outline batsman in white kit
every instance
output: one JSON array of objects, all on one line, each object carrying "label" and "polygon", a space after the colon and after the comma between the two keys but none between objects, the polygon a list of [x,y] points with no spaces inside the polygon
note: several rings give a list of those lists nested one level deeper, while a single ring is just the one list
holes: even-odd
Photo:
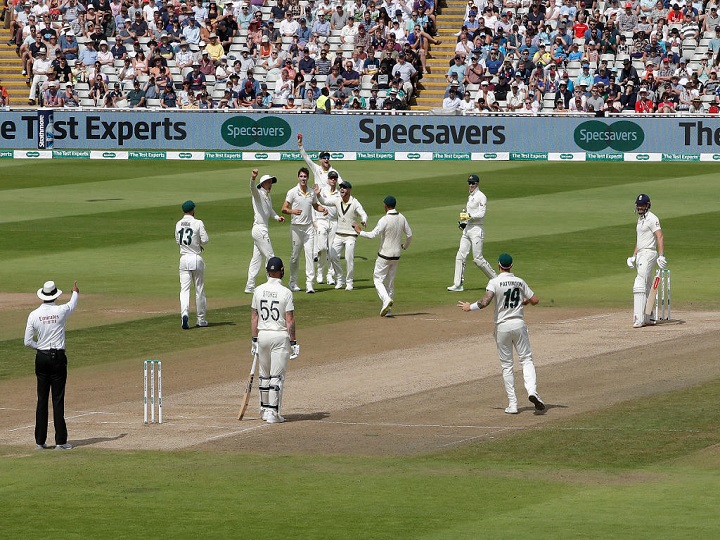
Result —
[{"label": "batsman in white kit", "polygon": [[180,297],[182,328],[189,329],[190,286],[194,284],[196,296],[196,313],[197,321],[196,326],[201,327],[209,326],[206,317],[206,298],[204,290],[204,276],[205,264],[201,254],[209,240],[204,224],[201,220],[195,218],[195,203],[189,200],[182,203],[183,218],[177,222],[175,229],[175,239],[180,248],[179,276],[181,288]]},{"label": "batsman in white kit", "polygon": [[245,293],[251,294],[255,288],[255,281],[264,261],[266,262],[275,255],[269,235],[268,224],[270,218],[282,223],[286,220],[283,216],[279,216],[273,209],[270,194],[273,184],[277,183],[277,178],[270,175],[263,175],[256,185],[256,179],[259,172],[257,168],[252,170],[250,182],[250,187],[254,217],[252,229],[253,246],[253,254],[249,266]]},{"label": "batsman in white kit", "polygon": [[652,284],[656,264],[661,269],[667,268],[667,261],[664,255],[664,239],[658,217],[650,211],[651,204],[649,196],[645,194],[639,194],[635,202],[635,209],[638,216],[636,229],[637,235],[636,245],[632,256],[627,259],[627,265],[631,268],[636,267],[637,273],[633,287],[634,306],[633,313],[633,328],[640,328],[645,326],[656,324],[656,315],[654,311],[647,317],[645,313],[645,307]]},{"label": "batsman in white kit", "polygon": [[459,249],[456,256],[454,278],[453,284],[446,289],[452,292],[462,292],[467,258],[471,251],[475,265],[479,268],[491,279],[496,276],[495,271],[483,256],[484,228],[484,219],[487,207],[487,198],[479,189],[479,176],[472,174],[467,179],[469,194],[467,204],[461,213],[458,225],[462,232]]},{"label": "batsman in white kit", "polygon": [[289,359],[299,356],[299,346],[296,341],[293,295],[291,291],[282,284],[284,269],[282,259],[273,256],[266,265],[268,281],[255,289],[251,305],[251,330],[252,340],[251,353],[258,357],[259,373],[260,407],[263,420],[269,423],[280,423],[286,420],[281,416],[282,396],[285,375]]},{"label": "batsman in white kit", "polygon": [[495,335],[499,359],[502,367],[502,372],[508,403],[505,412],[511,414],[518,414],[518,404],[514,384],[513,361],[513,347],[516,350],[522,367],[524,384],[530,402],[534,404],[536,411],[544,411],[547,407],[537,393],[537,380],[528,333],[528,329],[524,319],[523,306],[528,304],[537,305],[540,301],[524,280],[516,276],[511,272],[513,261],[509,254],[503,252],[498,259],[500,274],[488,282],[485,296],[475,303],[459,302],[457,305],[467,312],[483,309],[495,298]]},{"label": "batsman in white kit", "polygon": [[372,239],[380,235],[381,241],[373,273],[374,285],[382,303],[380,317],[386,317],[394,303],[394,281],[397,270],[401,252],[408,249],[412,239],[412,231],[405,217],[396,210],[396,200],[394,196],[387,196],[384,200],[385,215],[379,221],[375,228],[370,232],[362,231],[358,225],[354,226],[357,233],[362,237]]}]

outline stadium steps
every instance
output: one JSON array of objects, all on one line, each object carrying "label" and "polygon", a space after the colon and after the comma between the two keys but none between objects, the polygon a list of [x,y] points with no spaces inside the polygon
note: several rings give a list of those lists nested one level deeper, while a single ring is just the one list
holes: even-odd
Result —
[{"label": "stadium steps", "polygon": [[457,44],[457,35],[463,24],[467,2],[460,0],[447,0],[447,4],[442,9],[441,14],[436,17],[438,35],[436,37],[443,42],[439,45],[432,45],[426,63],[432,72],[424,74],[420,86],[422,91],[416,98],[416,105],[411,108],[415,110],[428,110],[442,107],[442,102],[447,84],[445,76],[450,66],[449,62],[454,56],[455,48]]},{"label": "stadium steps", "polygon": [[[29,89],[26,83],[26,77],[21,75],[22,69],[22,64],[18,56],[15,51],[15,46],[10,46],[6,44],[11,38],[11,31],[2,27],[0,30],[0,78],[1,84],[7,88],[11,102],[11,106],[16,107],[28,107],[27,102],[27,97],[29,93]],[[0,26],[5,26],[1,22]]]}]

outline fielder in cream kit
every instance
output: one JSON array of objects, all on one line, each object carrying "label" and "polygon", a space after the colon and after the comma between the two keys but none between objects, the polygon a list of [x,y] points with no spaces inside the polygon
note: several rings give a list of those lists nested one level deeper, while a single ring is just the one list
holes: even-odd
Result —
[{"label": "fielder in cream kit", "polygon": [[175,229],[175,239],[180,248],[179,276],[181,288],[180,297],[182,328],[189,329],[189,311],[191,282],[195,285],[197,326],[204,327],[208,326],[206,319],[206,298],[204,290],[204,274],[205,264],[201,254],[209,240],[204,224],[201,220],[195,218],[195,203],[189,200],[182,204],[182,209],[185,215],[177,223]]},{"label": "fielder in cream kit", "polygon": [[524,384],[530,402],[534,404],[536,411],[543,411],[547,408],[537,392],[536,372],[531,351],[527,325],[524,320],[523,306],[528,304],[537,305],[540,301],[524,280],[511,272],[513,261],[509,254],[503,252],[498,260],[499,275],[489,281],[486,287],[486,295],[475,303],[460,302],[456,305],[466,311],[473,311],[485,308],[495,298],[495,335],[498,355],[502,368],[502,374],[508,402],[505,412],[509,414],[518,414],[517,399],[514,386],[513,359],[513,346],[517,352],[522,367]]},{"label": "fielder in cream kit", "polygon": [[664,255],[664,239],[658,217],[650,211],[651,204],[649,196],[645,194],[639,194],[635,202],[635,208],[638,218],[636,229],[637,235],[636,245],[632,256],[627,259],[627,265],[631,268],[636,267],[637,273],[633,287],[634,306],[633,313],[633,328],[640,328],[647,325],[654,325],[656,315],[653,311],[647,319],[645,313],[645,307],[652,284],[656,262],[660,269],[667,269],[667,261]]},{"label": "fielder in cream kit", "polygon": [[252,170],[250,182],[250,187],[254,217],[252,235],[254,245],[252,258],[248,270],[248,277],[244,293],[252,293],[255,288],[255,280],[262,266],[263,260],[267,261],[274,256],[274,252],[269,235],[268,224],[270,218],[282,223],[286,220],[283,216],[279,216],[273,209],[270,194],[272,187],[277,181],[276,177],[264,174],[256,185],[256,179],[259,172],[257,168]]},{"label": "fielder in cream kit", "polygon": [[251,353],[258,356],[260,401],[262,419],[269,423],[280,423],[286,420],[280,415],[285,374],[289,360],[299,355],[299,346],[295,339],[294,305],[292,292],[282,284],[284,269],[282,260],[277,257],[271,257],[267,264],[268,281],[255,289],[251,305],[251,328],[252,342]]},{"label": "fielder in cream kit", "polygon": [[[337,215],[334,207],[327,207],[328,213],[313,212],[313,218],[316,231],[313,255],[318,263],[317,282],[322,284],[327,267],[327,284],[334,284],[332,268],[328,263],[329,250],[332,245],[337,227]],[[320,165],[314,163],[303,147],[303,134],[298,134],[297,140],[300,153],[307,166],[313,174],[313,188],[316,184],[327,198],[338,196],[337,185],[342,179],[337,170],[330,165],[331,154],[326,150],[319,153]]]},{"label": "fielder in cream kit", "polygon": [[461,212],[458,224],[462,231],[459,248],[456,257],[454,279],[453,285],[446,288],[452,292],[462,292],[467,257],[472,250],[473,262],[491,279],[497,275],[483,255],[484,228],[483,224],[487,206],[487,198],[479,189],[479,177],[473,174],[468,177],[468,184],[469,194],[466,208]]}]

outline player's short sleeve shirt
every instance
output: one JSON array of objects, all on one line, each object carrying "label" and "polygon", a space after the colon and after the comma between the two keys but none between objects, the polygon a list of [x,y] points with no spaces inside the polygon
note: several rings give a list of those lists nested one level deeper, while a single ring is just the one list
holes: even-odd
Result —
[{"label": "player's short sleeve shirt", "polygon": [[515,319],[523,319],[523,301],[532,297],[534,293],[523,279],[518,277],[511,273],[507,272],[504,272],[489,281],[486,290],[494,292],[495,308],[495,318],[496,324]]},{"label": "player's short sleeve shirt", "polygon": [[258,331],[288,331],[285,318],[285,314],[294,310],[294,305],[292,292],[282,284],[281,280],[276,278],[269,278],[267,282],[257,287],[254,292],[251,307],[258,312]]}]

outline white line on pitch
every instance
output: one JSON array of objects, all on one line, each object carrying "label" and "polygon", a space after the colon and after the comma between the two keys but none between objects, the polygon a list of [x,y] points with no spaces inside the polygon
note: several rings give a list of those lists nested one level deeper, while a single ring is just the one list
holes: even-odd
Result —
[{"label": "white line on pitch", "polygon": [[597,315],[582,317],[553,322],[546,322],[534,323],[537,324],[548,324],[546,325],[554,324],[552,325],[559,324],[564,324],[574,322],[590,320],[594,320],[608,318],[612,316],[612,314],[603,314],[601,315]]},{"label": "white line on pitch", "polygon": [[255,430],[260,429],[266,428],[267,427],[266,423],[261,425],[255,426],[238,430],[232,432],[214,436],[206,439],[202,442],[207,442],[218,439],[225,438]]},{"label": "white line on pitch", "polygon": [[521,430],[526,428],[505,428],[485,434],[467,438],[455,441],[441,445],[438,448],[462,444],[472,441],[481,439],[492,438],[494,434],[501,433],[508,430]]},{"label": "white line on pitch", "polygon": [[341,425],[353,425],[375,427],[373,426],[394,427],[419,428],[435,428],[458,429],[490,429],[494,430],[515,429],[525,429],[524,427],[518,428],[510,428],[506,426],[485,426],[459,425],[411,424],[389,423],[378,423],[356,422],[328,421],[326,420],[319,420],[320,423],[336,424]]}]

